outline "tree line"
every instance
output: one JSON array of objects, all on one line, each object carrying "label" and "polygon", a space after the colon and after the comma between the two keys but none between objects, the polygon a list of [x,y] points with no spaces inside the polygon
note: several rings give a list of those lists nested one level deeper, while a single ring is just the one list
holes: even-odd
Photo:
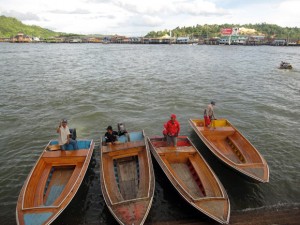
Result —
[{"label": "tree line", "polygon": [[291,39],[300,39],[300,28],[294,27],[281,27],[275,24],[259,23],[261,24],[246,24],[242,25],[238,24],[227,24],[217,25],[218,24],[207,25],[209,24],[184,27],[177,27],[171,30],[155,31],[151,31],[144,37],[153,38],[161,37],[165,35],[170,35],[170,33],[175,37],[182,37],[187,36],[191,37],[200,38],[221,37],[221,33],[220,32],[222,28],[232,28],[236,27],[239,28],[243,27],[249,29],[253,29],[257,31],[252,35],[264,35],[268,38]]}]

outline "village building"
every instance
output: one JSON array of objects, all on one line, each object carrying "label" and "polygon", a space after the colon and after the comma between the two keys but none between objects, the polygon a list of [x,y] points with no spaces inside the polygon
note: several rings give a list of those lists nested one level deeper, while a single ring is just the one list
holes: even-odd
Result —
[{"label": "village building", "polygon": [[27,43],[32,42],[32,38],[27,35],[25,35],[25,34],[21,32],[19,33],[11,39],[11,42],[20,43]]}]

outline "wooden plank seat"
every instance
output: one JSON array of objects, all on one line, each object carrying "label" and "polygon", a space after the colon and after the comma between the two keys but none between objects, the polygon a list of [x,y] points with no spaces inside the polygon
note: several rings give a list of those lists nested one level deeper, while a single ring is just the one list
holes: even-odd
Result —
[{"label": "wooden plank seat", "polygon": [[43,154],[43,158],[53,158],[66,156],[69,157],[78,157],[83,156],[85,157],[88,153],[88,149],[81,149],[83,150],[67,151],[62,150],[56,151],[45,151]]},{"label": "wooden plank seat", "polygon": [[156,148],[158,154],[168,153],[173,152],[179,152],[192,153],[196,152],[195,148],[192,146],[180,146],[174,147],[168,146],[166,147],[160,147]]},{"label": "wooden plank seat", "polygon": [[235,133],[235,129],[231,127],[227,126],[225,127],[219,127],[213,128],[215,127],[207,128],[201,128],[201,132],[202,132],[204,136],[209,137],[217,138],[221,138],[233,135]]},{"label": "wooden plank seat", "polygon": [[[89,140],[77,140],[77,143],[79,150],[84,149],[90,149],[91,141]],[[48,147],[51,146],[56,146],[58,145],[58,141],[56,140],[51,140],[48,145]],[[73,146],[69,144],[70,145],[67,145],[66,151],[74,151]],[[46,149],[51,151],[51,147],[50,149],[46,148]],[[54,150],[58,150],[60,149],[56,149]]]},{"label": "wooden plank seat", "polygon": [[102,149],[103,153],[114,151],[116,151],[132,148],[145,146],[145,142],[143,141],[137,141],[133,142],[128,142],[120,144],[116,144],[103,146],[102,145]]}]

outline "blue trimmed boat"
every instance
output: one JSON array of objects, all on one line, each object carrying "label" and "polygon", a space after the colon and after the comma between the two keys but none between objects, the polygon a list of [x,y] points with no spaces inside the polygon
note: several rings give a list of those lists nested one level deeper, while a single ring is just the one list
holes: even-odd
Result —
[{"label": "blue trimmed boat", "polygon": [[58,217],[71,201],[77,192],[82,182],[88,168],[94,148],[94,144],[93,140],[77,140],[79,150],[73,150],[71,145],[69,145],[68,149],[65,151],[59,149],[58,141],[54,141],[50,141],[37,161],[27,178],[19,195],[16,210],[16,221],[18,225],[46,225],[50,224]]},{"label": "blue trimmed boat", "polygon": [[138,224],[140,225],[144,223],[151,207],[154,193],[155,181],[151,157],[145,137],[144,132],[131,132],[121,136],[118,139],[118,143],[111,144],[101,143],[100,158],[100,177],[101,187],[104,199],[110,211],[119,224],[129,225]]}]

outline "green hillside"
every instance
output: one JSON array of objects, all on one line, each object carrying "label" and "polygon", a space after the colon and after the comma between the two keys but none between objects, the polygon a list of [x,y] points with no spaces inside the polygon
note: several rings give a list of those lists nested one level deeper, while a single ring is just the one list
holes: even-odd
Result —
[{"label": "green hillside", "polygon": [[23,23],[16,19],[11,17],[0,16],[0,37],[6,37],[8,38],[16,35],[20,32],[22,32],[27,35],[32,36],[43,38],[46,38],[56,36],[58,36],[62,33],[58,33],[47,29],[42,28],[38,26],[32,26],[23,24]]}]

